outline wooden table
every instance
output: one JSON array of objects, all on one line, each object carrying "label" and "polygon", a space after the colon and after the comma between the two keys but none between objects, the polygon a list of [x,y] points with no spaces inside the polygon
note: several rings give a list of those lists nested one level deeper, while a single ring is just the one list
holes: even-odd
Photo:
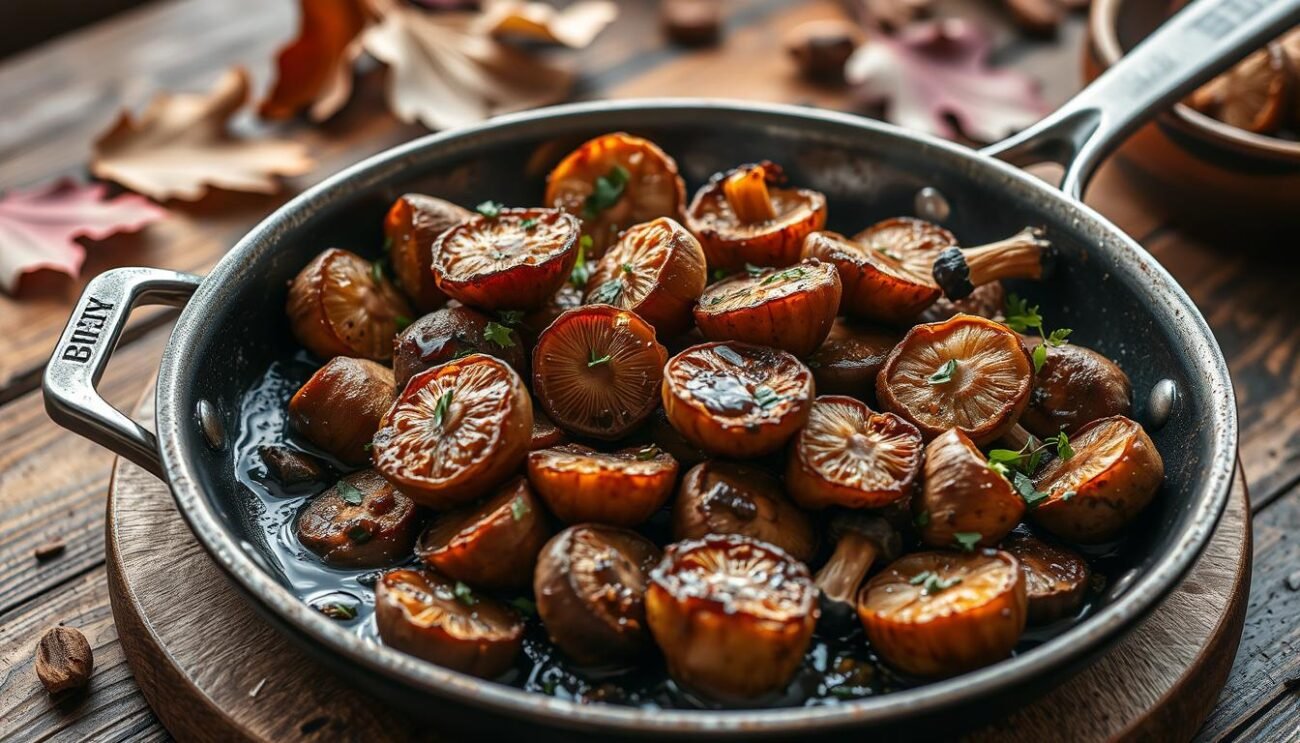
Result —
[{"label": "wooden table", "polygon": [[[104,565],[104,496],[113,459],[110,453],[56,427],[44,414],[38,385],[42,366],[83,282],[45,276],[19,300],[0,294],[0,738],[164,738],[168,735],[145,704],[124,661],[110,613]],[[1239,224],[1195,228],[1160,206],[1121,163],[1102,168],[1088,200],[1146,247],[1169,268],[1201,307],[1213,327],[1232,368],[1241,410],[1242,458],[1252,495],[1255,569],[1244,636],[1228,684],[1199,734],[1202,738],[1295,740],[1300,728],[1300,460],[1300,305],[1296,301],[1296,234],[1254,234]],[[275,48],[294,33],[296,4],[285,0],[171,0],[147,5],[0,62],[0,188],[27,186],[84,172],[90,143],[124,105],[137,107],[159,90],[202,90],[230,64],[244,64],[264,86]],[[780,0],[733,0],[725,46],[698,52],[670,47],[658,34],[654,2],[622,2],[623,14],[615,26],[578,57],[584,73],[580,96],[710,95],[846,106],[844,93],[799,83],[779,47],[782,32],[801,20],[837,13],[834,2],[787,3]],[[202,273],[245,231],[290,195],[343,166],[424,132],[391,119],[382,104],[378,71],[366,72],[355,100],[335,119],[320,127],[289,124],[289,135],[310,145],[320,163],[315,171],[292,181],[279,197],[216,193],[197,205],[171,204],[172,217],[139,235],[119,237],[91,248],[84,277],[118,265],[152,265]],[[1031,70],[1043,79],[1048,100],[1056,105],[1077,88],[1082,22],[1076,16],[1053,43],[1023,41],[1006,27],[994,3],[959,4],[998,27],[998,60]],[[43,630],[60,622],[81,628],[94,646],[96,663],[92,693],[52,704],[32,672],[33,646]],[[168,332],[168,314],[139,312],[100,388],[117,405],[131,406],[150,379]],[[57,558],[37,561],[35,549],[55,539],[67,545]]]}]

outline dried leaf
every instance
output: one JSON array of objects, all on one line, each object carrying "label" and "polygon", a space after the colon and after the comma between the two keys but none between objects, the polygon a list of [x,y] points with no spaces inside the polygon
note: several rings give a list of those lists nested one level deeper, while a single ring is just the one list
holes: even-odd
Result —
[{"label": "dried leaf", "polygon": [[303,145],[286,140],[231,137],[226,127],[231,116],[247,102],[250,90],[246,71],[236,67],[225,74],[208,94],[161,95],[154,99],[136,121],[125,111],[116,124],[95,143],[95,155],[90,168],[94,174],[160,200],[175,198],[190,201],[200,199],[210,185],[237,191],[272,193],[279,189],[275,175],[288,176],[304,173],[314,165]]},{"label": "dried leaf", "polygon": [[389,65],[388,100],[393,113],[404,122],[420,122],[433,129],[451,128],[479,122],[496,114],[549,104],[564,99],[573,85],[572,73],[531,53],[506,45],[477,31],[475,14],[459,13],[430,14],[404,5],[390,5],[383,13],[382,20],[362,34],[363,43],[367,52]]},{"label": "dried leaf", "polygon": [[353,76],[352,65],[362,49],[356,39],[367,23],[367,16],[361,0],[300,0],[300,24],[298,36],[281,50],[277,57],[277,76],[270,93],[259,107],[259,116],[275,120],[289,119],[306,108],[314,121],[322,121],[338,111],[350,96]]},{"label": "dried leaf", "polygon": [[580,0],[560,10],[543,2],[521,2],[517,0],[493,0],[484,9],[484,14],[479,23],[483,31],[499,39],[518,39],[563,45],[574,49],[587,47],[603,29],[618,16],[618,6],[605,0]]},{"label": "dried leaf", "polygon": [[857,87],[867,103],[886,103],[887,119],[899,125],[948,137],[958,136],[949,119],[955,120],[962,134],[979,141],[995,141],[1036,121],[1047,111],[1034,80],[1016,71],[988,68],[989,39],[981,30],[966,21],[954,19],[912,24],[892,37],[877,34],[857,50],[846,66],[846,78]]},{"label": "dried leaf", "polygon": [[85,248],[76,241],[80,237],[98,241],[116,233],[136,231],[166,215],[166,211],[135,194],[124,194],[110,200],[104,200],[105,184],[79,185],[66,181],[28,191],[12,191],[0,198],[0,288],[9,293],[15,293],[22,275],[40,269],[50,269],[75,277],[79,272],[85,256]]}]

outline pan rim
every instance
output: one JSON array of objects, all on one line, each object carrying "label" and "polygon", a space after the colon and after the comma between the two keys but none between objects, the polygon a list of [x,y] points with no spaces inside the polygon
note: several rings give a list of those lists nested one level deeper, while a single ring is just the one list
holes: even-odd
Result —
[{"label": "pan rim", "polygon": [[[519,719],[539,718],[552,727],[589,732],[648,734],[685,733],[721,735],[827,732],[843,728],[896,723],[991,696],[1077,663],[1129,629],[1167,595],[1201,554],[1223,511],[1236,467],[1238,436],[1235,398],[1223,355],[1205,319],[1171,275],[1137,243],[1095,211],[1020,170],[953,143],[853,115],[787,105],[718,100],[660,98],[568,104],[500,117],[471,128],[427,135],[382,152],[337,173],[289,201],[248,232],[212,270],[181,315],[161,360],[156,406],[160,457],[179,511],[213,559],[261,608],[327,651],[415,689],[483,711],[500,712]],[[1202,414],[1212,436],[1212,452],[1205,465],[1206,483],[1189,524],[1179,534],[1173,548],[1160,555],[1120,598],[1059,636],[1026,653],[967,674],[910,689],[830,706],[731,710],[644,709],[609,705],[585,705],[516,689],[442,668],[359,638],[313,610],[272,579],[240,546],[201,492],[198,463],[181,445],[183,426],[193,425],[193,415],[181,409],[186,381],[182,376],[209,319],[199,310],[239,281],[244,256],[277,240],[277,233],[358,189],[368,188],[422,153],[480,144],[486,139],[508,140],[513,132],[541,126],[582,125],[608,116],[641,114],[645,125],[728,115],[764,118],[774,123],[811,125],[887,136],[932,149],[965,162],[965,167],[990,169],[1010,187],[1032,192],[1044,212],[1055,205],[1109,238],[1105,247],[1117,260],[1132,261],[1151,278],[1146,292],[1154,304],[1172,309],[1191,345],[1187,352],[1205,365],[1213,404]]]}]

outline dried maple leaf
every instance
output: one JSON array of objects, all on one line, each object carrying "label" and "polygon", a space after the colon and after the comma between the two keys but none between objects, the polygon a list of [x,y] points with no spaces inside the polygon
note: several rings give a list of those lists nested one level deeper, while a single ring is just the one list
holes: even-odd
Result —
[{"label": "dried maple leaf", "polygon": [[110,200],[104,198],[106,188],[105,184],[77,185],[67,180],[27,191],[11,191],[0,198],[0,289],[14,294],[23,275],[41,269],[49,269],[76,277],[84,260],[85,250],[76,238],[100,240],[116,233],[136,231],[166,215],[166,211],[142,197],[132,194],[124,194]]},{"label": "dried maple leaf", "polygon": [[428,13],[404,5],[390,4],[382,13],[381,21],[368,29],[361,37],[366,51],[389,66],[388,99],[393,113],[406,123],[418,121],[435,130],[477,123],[495,114],[549,104],[563,99],[572,87],[573,73],[536,55],[500,42],[478,31],[474,13]]},{"label": "dried maple leaf", "polygon": [[[978,141],[995,141],[1036,121],[1047,111],[1033,79],[1012,70],[988,68],[987,59],[990,43],[986,35],[967,21],[953,19],[913,24],[892,37],[876,34],[855,52],[846,65],[845,75],[868,104],[886,103],[886,118],[899,125],[953,138],[960,133]],[[954,120],[960,132],[951,126]]]},{"label": "dried maple leaf", "polygon": [[94,174],[159,200],[174,198],[193,201],[202,197],[209,186],[247,192],[274,193],[279,185],[275,177],[302,174],[314,166],[303,145],[285,140],[231,137],[227,129],[229,117],[247,102],[250,90],[246,71],[236,68],[228,71],[208,94],[159,95],[136,120],[125,111],[115,125],[97,140],[91,169]]},{"label": "dried maple leaf", "polygon": [[618,8],[615,3],[602,0],[582,0],[559,10],[549,4],[538,2],[522,2],[515,0],[495,0],[485,6],[483,16],[478,23],[486,33],[498,38],[512,38],[563,45],[574,49],[587,47],[603,29],[618,16]]},{"label": "dried maple leaf", "polygon": [[367,14],[361,0],[300,0],[300,24],[298,36],[281,50],[276,58],[277,76],[270,93],[258,109],[262,117],[275,120],[289,119],[306,108],[314,121],[323,121],[336,112],[350,98],[353,75],[352,66],[361,51],[356,39],[367,23]]}]

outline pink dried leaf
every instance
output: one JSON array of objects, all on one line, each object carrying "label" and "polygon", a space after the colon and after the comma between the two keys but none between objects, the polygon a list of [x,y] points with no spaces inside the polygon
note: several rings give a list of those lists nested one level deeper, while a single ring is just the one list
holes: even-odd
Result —
[{"label": "pink dried leaf", "polygon": [[977,141],[994,142],[1037,121],[1048,109],[1041,98],[1037,81],[1016,71],[988,67],[989,39],[977,26],[957,18],[909,25],[893,37],[877,34],[855,52],[846,65],[845,75],[867,104],[885,104],[887,119],[904,127],[952,138],[962,134]]},{"label": "pink dried leaf", "polygon": [[0,289],[11,294],[16,292],[22,275],[41,269],[50,269],[76,278],[84,260],[86,249],[76,239],[100,240],[120,232],[133,232],[164,217],[167,212],[141,196],[124,194],[112,199],[105,199],[106,186],[102,184],[78,185],[67,180],[27,191],[11,191],[0,198]]}]

